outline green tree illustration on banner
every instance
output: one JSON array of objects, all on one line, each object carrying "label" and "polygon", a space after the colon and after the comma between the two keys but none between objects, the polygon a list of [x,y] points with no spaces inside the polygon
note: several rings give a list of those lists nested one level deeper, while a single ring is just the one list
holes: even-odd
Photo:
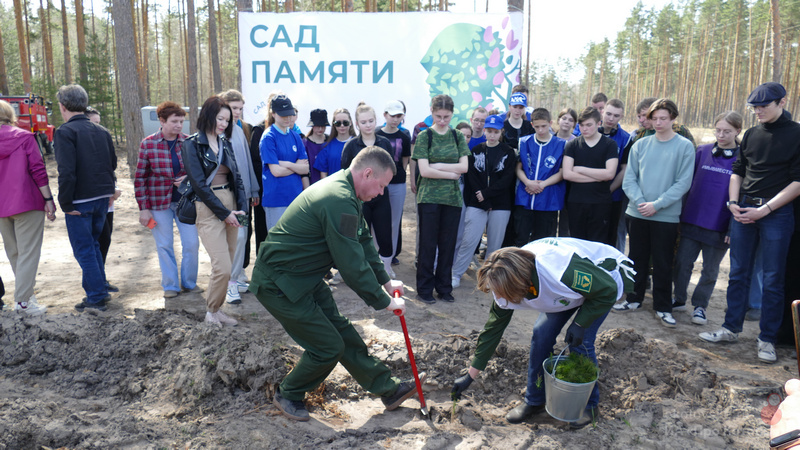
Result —
[{"label": "green tree illustration on banner", "polygon": [[445,94],[452,97],[455,105],[454,122],[466,119],[471,110],[480,105],[490,110],[496,103],[507,104],[513,84],[519,83],[519,57],[515,55],[518,51],[503,58],[504,51],[516,49],[519,45],[506,17],[503,22],[503,31],[508,28],[504,44],[499,32],[493,31],[491,26],[485,28],[477,25],[465,23],[454,24],[446,28],[439,33],[420,62],[429,75],[426,80],[431,96]]}]

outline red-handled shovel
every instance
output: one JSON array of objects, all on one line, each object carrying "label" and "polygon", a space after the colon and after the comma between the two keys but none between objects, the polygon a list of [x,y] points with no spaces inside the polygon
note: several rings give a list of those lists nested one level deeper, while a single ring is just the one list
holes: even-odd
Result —
[{"label": "red-handled shovel", "polygon": [[[404,335],[409,357],[415,380],[418,395],[421,406],[421,412],[425,418],[430,418],[425,401],[419,376],[407,328],[405,319],[400,310],[395,310],[394,313],[399,316]],[[400,291],[394,291],[394,298],[400,298]]]}]

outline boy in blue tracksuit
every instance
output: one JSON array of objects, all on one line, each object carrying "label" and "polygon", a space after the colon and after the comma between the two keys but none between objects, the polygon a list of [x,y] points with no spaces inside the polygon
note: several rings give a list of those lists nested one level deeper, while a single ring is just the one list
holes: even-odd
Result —
[{"label": "boy in blue tracksuit", "polygon": [[519,142],[519,160],[516,171],[519,182],[516,189],[514,216],[515,245],[521,247],[529,242],[542,238],[556,236],[558,213],[564,205],[566,186],[562,176],[561,168],[564,151],[565,140],[550,134],[551,116],[548,110],[541,108],[536,108],[531,116],[535,134],[523,137]]}]

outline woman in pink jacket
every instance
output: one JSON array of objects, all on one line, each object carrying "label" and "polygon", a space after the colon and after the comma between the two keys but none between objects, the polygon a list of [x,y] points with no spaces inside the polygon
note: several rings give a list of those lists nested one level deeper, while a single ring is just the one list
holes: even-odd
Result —
[{"label": "woman in pink jacket", "polygon": [[35,279],[38,268],[43,238],[44,222],[44,214],[51,221],[55,220],[55,206],[48,183],[47,171],[34,135],[30,132],[16,127],[16,117],[14,109],[7,102],[0,100],[0,193],[0,228],[6,253],[15,275],[15,310],[24,311],[30,314],[41,314],[46,311],[46,307],[37,303],[34,293]]}]

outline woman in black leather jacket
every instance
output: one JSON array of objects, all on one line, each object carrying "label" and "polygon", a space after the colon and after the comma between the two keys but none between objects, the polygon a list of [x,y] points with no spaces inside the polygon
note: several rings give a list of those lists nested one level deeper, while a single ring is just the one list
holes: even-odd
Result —
[{"label": "woman in black leather jacket", "polygon": [[198,132],[185,140],[181,151],[188,181],[196,196],[197,232],[211,260],[212,271],[207,290],[207,312],[205,321],[216,326],[237,324],[236,320],[219,311],[224,301],[230,278],[233,257],[236,248],[238,229],[241,225],[236,215],[244,215],[247,208],[247,199],[229,139],[232,132],[231,109],[221,98],[214,96],[205,101],[200,112],[197,125]]}]

